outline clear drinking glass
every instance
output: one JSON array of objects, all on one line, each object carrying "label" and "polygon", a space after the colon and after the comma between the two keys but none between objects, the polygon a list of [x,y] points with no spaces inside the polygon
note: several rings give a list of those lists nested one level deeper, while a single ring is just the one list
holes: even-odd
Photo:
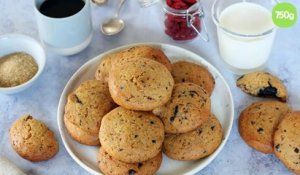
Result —
[{"label": "clear drinking glass", "polygon": [[[262,18],[256,10],[260,10],[265,9],[270,16],[270,20],[272,20],[271,16],[273,6],[279,3],[275,0],[215,0],[212,9],[212,16],[213,20],[217,27],[217,32],[219,45],[219,49],[220,55],[230,70],[231,70],[236,74],[243,74],[251,72],[258,70],[263,69],[269,57],[271,51],[275,36],[276,32],[276,28],[272,21],[270,27],[260,31],[259,30],[255,31],[256,28],[260,28],[260,25],[265,25],[258,22]],[[255,27],[252,31],[250,30],[246,32],[239,32],[233,31],[230,25],[230,20],[234,20],[238,18],[242,18],[243,15],[259,15],[257,16],[252,16]],[[245,7],[245,9],[241,8],[236,10],[236,13],[232,13],[233,18],[229,19],[227,25],[222,24],[223,19],[225,22],[225,17],[222,19],[223,15],[225,16],[225,13],[230,14],[229,9],[232,10],[233,5],[237,5],[238,2],[241,7]],[[245,21],[245,27],[249,21]],[[244,18],[240,20],[243,22]],[[256,7],[252,10],[250,9]],[[251,5],[251,8],[248,6]],[[258,5],[259,7],[255,6]]]}]

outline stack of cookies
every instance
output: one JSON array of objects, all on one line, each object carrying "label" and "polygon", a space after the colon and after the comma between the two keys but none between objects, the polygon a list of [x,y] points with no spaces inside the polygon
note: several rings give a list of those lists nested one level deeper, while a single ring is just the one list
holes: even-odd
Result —
[{"label": "stack of cookies", "polygon": [[255,72],[243,76],[237,80],[237,86],[241,88],[245,92],[251,95],[261,97],[272,97],[284,102],[273,100],[257,102],[253,103],[242,111],[239,118],[239,132],[244,141],[251,147],[265,154],[275,154],[288,168],[297,174],[300,174],[300,112],[293,112],[286,102],[288,96],[286,88],[282,82],[277,77],[266,72]]},{"label": "stack of cookies", "polygon": [[172,66],[172,74],[176,83],[173,90],[171,98],[166,104],[154,109],[153,113],[161,118],[160,119],[164,122],[166,136],[163,147],[164,153],[169,157],[176,160],[195,160],[203,158],[213,153],[221,143],[223,136],[222,128],[218,120],[211,112],[211,104],[210,95],[212,94],[215,84],[214,78],[206,68],[200,65],[184,61],[174,62]]},{"label": "stack of cookies", "polygon": [[155,174],[161,165],[163,152],[172,159],[181,160],[196,160],[212,154],[220,144],[223,137],[223,132],[219,121],[211,112],[211,105],[210,96],[213,91],[215,83],[214,79],[210,73],[205,67],[192,63],[181,61],[171,64],[167,56],[158,48],[140,45],[103,56],[95,74],[96,80],[89,80],[83,83],[73,92],[69,96],[65,109],[64,122],[69,133],[78,142],[88,145],[101,145],[97,156],[99,169],[105,174]]}]

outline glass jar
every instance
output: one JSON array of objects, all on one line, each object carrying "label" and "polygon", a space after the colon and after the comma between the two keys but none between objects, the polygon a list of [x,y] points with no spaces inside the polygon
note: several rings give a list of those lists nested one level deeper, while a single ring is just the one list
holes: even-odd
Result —
[{"label": "glass jar", "polygon": [[166,35],[170,36],[173,40],[180,41],[187,41],[195,39],[198,35],[205,41],[209,40],[205,25],[203,19],[204,21],[204,14],[203,9],[198,0],[195,4],[194,4],[188,8],[183,10],[178,10],[169,6],[166,1],[167,0],[162,0],[164,13],[164,23],[165,28],[164,30]]}]

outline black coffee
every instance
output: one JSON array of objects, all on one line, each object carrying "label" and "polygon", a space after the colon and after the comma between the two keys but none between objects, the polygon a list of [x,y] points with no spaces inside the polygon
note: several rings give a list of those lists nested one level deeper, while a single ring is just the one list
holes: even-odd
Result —
[{"label": "black coffee", "polygon": [[39,9],[41,13],[49,17],[57,18],[61,18],[71,16],[75,14],[81,10],[84,7],[85,3],[83,0],[47,0],[43,2]]}]

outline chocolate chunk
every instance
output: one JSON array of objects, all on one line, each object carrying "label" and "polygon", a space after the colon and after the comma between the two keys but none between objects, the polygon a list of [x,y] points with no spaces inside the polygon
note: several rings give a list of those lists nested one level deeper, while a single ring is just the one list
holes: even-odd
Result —
[{"label": "chocolate chunk", "polygon": [[251,121],[251,124],[254,125],[255,123],[255,121]]},{"label": "chocolate chunk", "polygon": [[258,131],[256,132],[260,133],[264,131],[264,129],[262,128],[260,128],[256,130]]},{"label": "chocolate chunk", "polygon": [[148,101],[149,100],[153,100],[153,98],[149,96],[147,96]]},{"label": "chocolate chunk", "polygon": [[294,151],[295,153],[299,153],[299,149],[297,148],[295,148]]},{"label": "chocolate chunk", "polygon": [[191,97],[194,97],[194,95],[200,96],[199,95],[196,91],[189,91]]},{"label": "chocolate chunk", "polygon": [[33,118],[31,115],[29,115],[25,118],[25,122],[26,121]]},{"label": "chocolate chunk", "polygon": [[279,150],[280,146],[278,143],[275,147],[277,152]]},{"label": "chocolate chunk", "polygon": [[260,97],[275,97],[276,99],[277,95],[277,88],[272,86],[273,85],[269,82],[268,81],[269,86],[264,88],[260,89],[258,95]]},{"label": "chocolate chunk", "polygon": [[200,129],[197,130],[198,135],[200,135],[202,132],[202,130]]},{"label": "chocolate chunk", "polygon": [[238,81],[243,78],[244,78],[245,75],[243,75],[236,80]]},{"label": "chocolate chunk", "polygon": [[131,169],[128,171],[128,175],[133,175],[137,172],[135,170]]},{"label": "chocolate chunk", "polygon": [[138,163],[138,168],[141,168],[143,165],[143,163]]},{"label": "chocolate chunk", "polygon": [[154,121],[150,121],[150,124],[154,124]]},{"label": "chocolate chunk", "polygon": [[135,135],[134,138],[137,138],[138,136],[139,135]]},{"label": "chocolate chunk", "polygon": [[76,102],[80,104],[82,104],[82,102],[76,94],[74,94],[75,99],[76,97]]},{"label": "chocolate chunk", "polygon": [[178,112],[178,106],[177,104],[174,110],[173,116],[170,117],[170,122],[173,122],[174,121],[176,116]]},{"label": "chocolate chunk", "polygon": [[152,140],[152,143],[156,143],[156,140]]},{"label": "chocolate chunk", "polygon": [[215,127],[216,126],[211,126],[211,130],[213,131]]}]

